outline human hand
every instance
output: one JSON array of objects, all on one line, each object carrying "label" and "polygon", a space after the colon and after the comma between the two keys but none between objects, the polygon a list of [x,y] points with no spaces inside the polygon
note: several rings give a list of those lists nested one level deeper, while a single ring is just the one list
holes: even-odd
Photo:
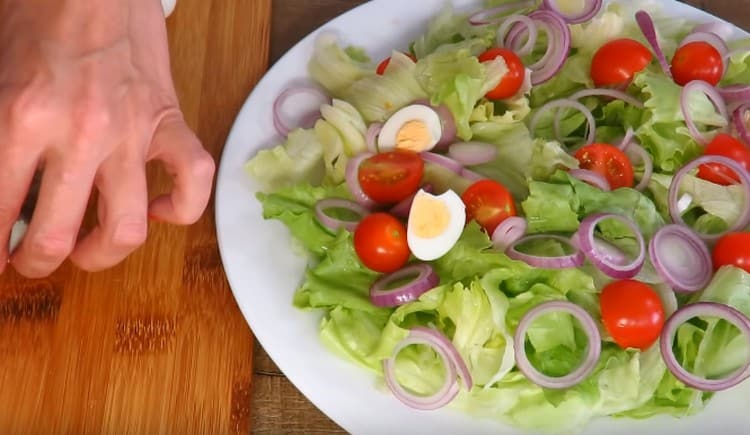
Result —
[{"label": "human hand", "polygon": [[[177,224],[192,224],[203,214],[210,195],[216,164],[184,122],[171,78],[164,16],[159,0],[5,0],[0,8],[0,138],[0,240],[8,240],[37,168],[43,172],[38,200],[23,241],[9,258],[14,269],[28,277],[43,277],[54,271],[68,257],[83,270],[98,270],[116,265],[145,241],[149,217]],[[145,164],[157,158],[174,178],[172,193],[148,201]],[[78,236],[90,195],[95,187],[98,194],[97,225],[87,235]],[[0,246],[0,272],[4,268],[10,255],[4,242]]]}]

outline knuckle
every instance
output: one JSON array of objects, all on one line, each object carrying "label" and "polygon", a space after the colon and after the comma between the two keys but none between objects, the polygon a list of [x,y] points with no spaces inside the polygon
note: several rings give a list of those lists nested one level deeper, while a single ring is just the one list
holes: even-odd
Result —
[{"label": "knuckle", "polygon": [[215,173],[216,167],[215,161],[209,153],[205,151],[202,151],[196,155],[192,162],[191,167],[190,174],[194,179],[205,180],[209,180],[213,179]]},{"label": "knuckle", "polygon": [[20,90],[4,97],[4,102],[8,124],[21,131],[33,131],[39,127],[43,122],[50,108],[49,102],[45,103],[37,96],[37,92],[30,90]]},{"label": "knuckle", "polygon": [[43,262],[51,263],[52,262],[57,262],[67,257],[73,251],[73,240],[69,237],[54,233],[39,233],[31,236],[31,254]]},{"label": "knuckle", "polygon": [[115,246],[126,248],[134,248],[140,246],[146,241],[148,233],[147,222],[145,217],[127,216],[119,219],[115,226],[112,236],[112,241]]}]

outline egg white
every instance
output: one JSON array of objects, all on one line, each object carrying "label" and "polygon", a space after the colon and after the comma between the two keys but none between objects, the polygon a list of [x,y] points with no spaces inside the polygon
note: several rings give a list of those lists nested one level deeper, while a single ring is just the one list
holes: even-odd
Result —
[{"label": "egg white", "polygon": [[425,124],[432,137],[426,148],[418,151],[430,151],[440,141],[442,134],[442,124],[439,116],[436,111],[429,107],[419,104],[414,104],[402,108],[394,113],[383,125],[378,137],[378,147],[379,151],[390,151],[397,147],[397,136],[402,126],[411,121],[420,121]]},{"label": "egg white", "polygon": [[[420,189],[415,198],[407,225],[407,243],[413,255],[417,258],[424,261],[429,261],[434,260],[443,256],[456,244],[462,233],[465,225],[466,217],[465,205],[459,196],[452,190],[448,190],[439,195],[433,195]],[[422,237],[416,234],[414,227],[414,221],[411,217],[416,213],[421,213],[416,206],[419,202],[416,199],[424,194],[443,203],[447,208],[449,215],[449,220],[447,225],[441,233],[433,237]]]}]

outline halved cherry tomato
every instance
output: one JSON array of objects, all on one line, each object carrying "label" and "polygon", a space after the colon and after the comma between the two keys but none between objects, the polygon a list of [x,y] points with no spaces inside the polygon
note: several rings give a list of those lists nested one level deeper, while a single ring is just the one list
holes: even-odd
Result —
[{"label": "halved cherry tomato", "polygon": [[364,193],[376,202],[388,204],[400,201],[417,191],[420,185],[424,171],[424,162],[418,154],[412,151],[404,150],[395,150],[376,154],[363,161],[358,168],[358,180]]},{"label": "halved cherry tomato", "polygon": [[[381,75],[383,75],[389,64],[391,59],[391,57],[389,57],[380,62],[376,69],[376,74]],[[409,53],[404,53],[404,54],[415,62],[418,60],[416,58],[413,54]]]},{"label": "halved cherry tomato", "polygon": [[638,41],[626,38],[621,38],[610,41],[601,46],[593,56],[591,65],[590,74],[596,86],[620,85],[629,83],[635,74],[643,70],[652,60],[653,56],[650,50]]},{"label": "halved cherry tomato", "polygon": [[684,85],[693,80],[702,80],[716,86],[725,72],[721,55],[715,47],[707,42],[703,41],[695,41],[686,44],[676,50],[671,62],[671,70],[675,82],[680,85]]},{"label": "halved cherry tomato", "polygon": [[383,273],[393,272],[404,266],[408,260],[410,255],[407,239],[407,231],[403,223],[389,213],[380,212],[367,215],[362,219],[355,229],[353,239],[355,251],[363,264],[372,270]]},{"label": "halved cherry tomato", "polygon": [[525,67],[519,57],[513,51],[502,48],[490,48],[478,57],[480,62],[486,62],[491,61],[499,57],[503,57],[508,68],[508,72],[503,77],[496,87],[487,93],[486,97],[492,100],[499,100],[509,98],[513,96],[519,91],[523,84],[525,76]]},{"label": "halved cherry tomato", "polygon": [[615,146],[601,143],[596,143],[582,147],[575,153],[575,157],[579,162],[580,168],[590,170],[598,173],[606,178],[611,188],[616,189],[622,187],[632,187],[634,182],[634,173],[632,164],[625,153]]},{"label": "halved cherry tomato", "polygon": [[[750,149],[744,144],[730,135],[723,133],[716,135],[712,141],[707,145],[704,151],[704,155],[715,155],[727,157],[742,165],[746,170],[750,170]],[[739,178],[735,172],[724,165],[718,164],[704,164],[699,166],[698,177],[716,184],[723,185],[728,185],[735,184],[740,182]]]},{"label": "halved cherry tomato", "polygon": [[712,255],[714,269],[717,270],[722,266],[731,265],[742,269],[750,273],[750,232],[733,232],[722,236],[717,242],[713,250]]},{"label": "halved cherry tomato", "polygon": [[612,282],[604,287],[600,295],[600,305],[603,324],[615,342],[622,348],[634,348],[642,350],[646,350],[656,341],[660,334],[664,323],[665,315],[661,300],[656,292],[648,285],[635,280],[622,280]]},{"label": "halved cherry tomato", "polygon": [[496,181],[489,179],[484,179],[476,182],[469,186],[463,193],[461,197],[466,207],[467,222],[474,219],[490,236],[499,224],[508,217],[516,215],[516,207],[512,195],[503,185]]}]

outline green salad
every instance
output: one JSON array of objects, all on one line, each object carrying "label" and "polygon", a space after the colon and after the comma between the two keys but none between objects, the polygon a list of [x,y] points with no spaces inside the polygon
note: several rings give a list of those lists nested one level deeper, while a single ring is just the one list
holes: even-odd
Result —
[{"label": "green salad", "polygon": [[[750,42],[731,38],[733,28],[722,22],[694,23],[640,2],[486,0],[467,14],[446,6],[432,18],[421,36],[380,60],[328,33],[319,34],[308,65],[312,83],[287,87],[273,106],[274,124],[282,139],[276,147],[261,150],[245,164],[250,177],[259,183],[264,218],[283,221],[295,240],[289,252],[308,256],[308,266],[291,303],[301,309],[323,312],[318,335],[327,348],[376,375],[384,392],[423,412],[445,407],[525,429],[577,430],[596,417],[647,418],[661,413],[683,418],[701,411],[714,394],[742,383],[750,374],[750,144],[747,111],[750,106]],[[290,111],[302,111],[302,99],[317,101],[314,112],[288,117]]]}]

